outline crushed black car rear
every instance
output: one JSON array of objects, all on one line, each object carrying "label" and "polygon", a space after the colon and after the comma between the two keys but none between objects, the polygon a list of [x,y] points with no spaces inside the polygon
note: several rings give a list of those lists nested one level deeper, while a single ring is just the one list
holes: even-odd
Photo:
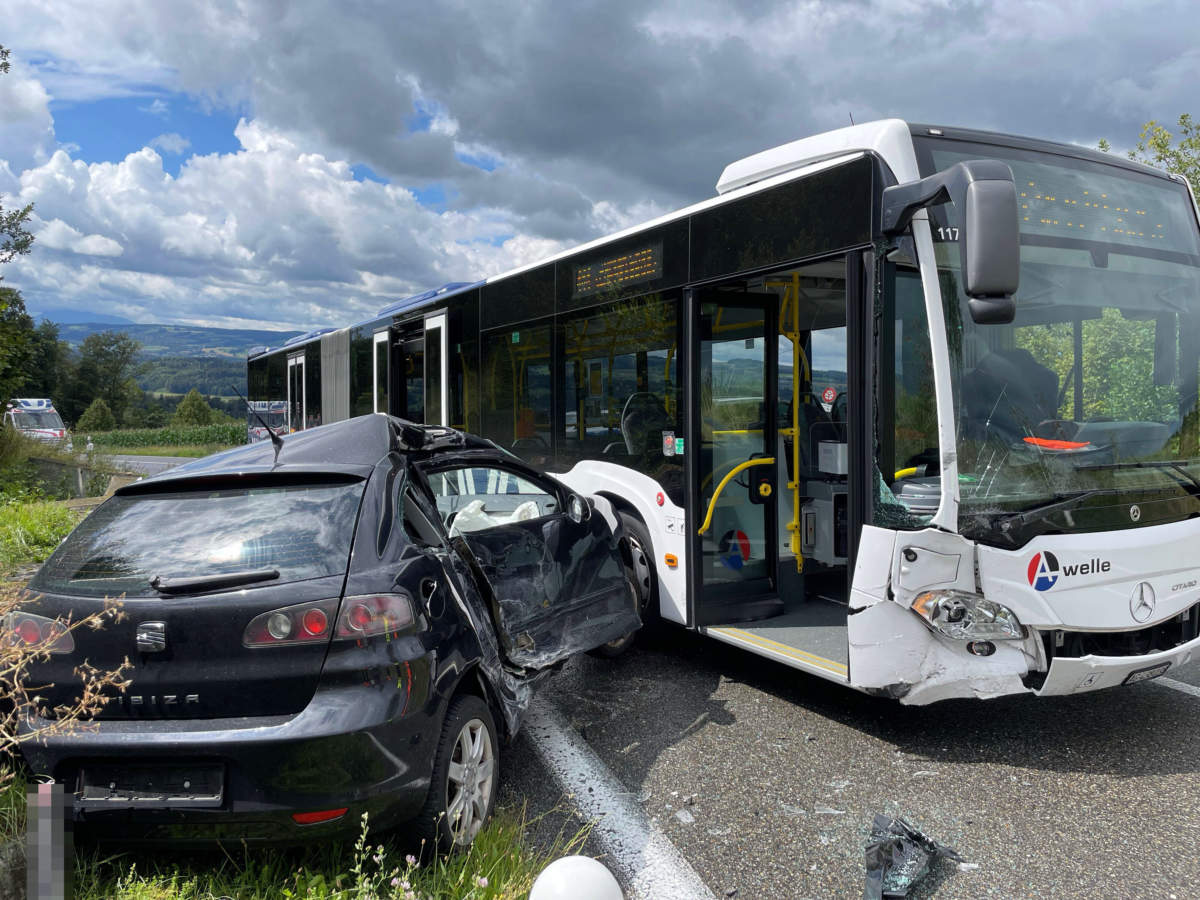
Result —
[{"label": "crushed black car rear", "polygon": [[[538,677],[568,656],[620,637],[639,626],[616,518],[603,500],[578,502],[567,488],[482,439],[374,414],[288,436],[277,454],[269,442],[238,448],[123,488],[79,527],[35,575],[24,611],[52,618],[83,615],[116,594],[124,594],[125,620],[97,632],[76,632],[76,651],[34,666],[30,683],[55,685],[45,694],[49,708],[71,697],[79,662],[110,669],[129,657],[132,683],[89,727],[23,746],[33,771],[52,775],[74,793],[74,819],[97,837],[127,841],[287,841],[354,832],[364,811],[381,828],[424,816],[463,801],[444,773],[464,771],[438,754],[448,719],[514,734]],[[444,843],[465,842],[446,828],[429,834]]]}]

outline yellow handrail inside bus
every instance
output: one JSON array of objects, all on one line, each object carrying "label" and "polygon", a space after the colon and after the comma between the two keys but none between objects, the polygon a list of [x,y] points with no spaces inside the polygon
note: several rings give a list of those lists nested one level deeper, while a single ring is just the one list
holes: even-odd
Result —
[{"label": "yellow handrail inside bus", "polygon": [[898,470],[894,474],[894,480],[898,480],[916,475],[919,467],[910,467]]},{"label": "yellow handrail inside bus", "polygon": [[705,519],[697,534],[702,535],[709,529],[717,500],[729,482],[741,472],[751,467],[761,465],[774,465],[776,460],[772,457],[751,459],[739,464],[729,471],[717,486],[709,503]]},{"label": "yellow handrail inside bus", "polygon": [[[799,477],[801,436],[799,424],[801,388],[805,382],[811,382],[811,368],[802,344],[799,303],[800,297],[799,272],[793,272],[790,282],[767,282],[767,286],[786,288],[780,315],[780,328],[793,345],[792,386],[792,414],[790,427],[780,431],[784,436],[792,438],[792,480],[786,485],[792,494],[792,516],[786,527],[790,535],[790,547],[796,560],[797,572],[802,574],[804,565],[800,522],[801,506]],[[805,403],[810,400],[806,394]]]}]

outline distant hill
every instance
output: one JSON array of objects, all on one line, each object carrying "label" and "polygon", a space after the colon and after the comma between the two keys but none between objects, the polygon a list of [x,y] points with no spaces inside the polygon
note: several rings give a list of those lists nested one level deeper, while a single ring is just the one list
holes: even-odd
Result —
[{"label": "distant hill", "polygon": [[150,360],[163,357],[216,357],[239,361],[244,365],[247,351],[253,347],[265,345],[277,347],[289,338],[303,332],[212,328],[192,326],[151,324],[120,324],[91,322],[87,323],[59,323],[59,337],[77,348],[88,335],[105,331],[121,331],[142,343],[144,358]]},{"label": "distant hill", "polygon": [[37,307],[33,304],[27,304],[29,314],[36,320],[46,319],[59,324],[97,323],[110,324],[132,324],[132,320],[120,316],[99,314],[94,311],[60,307]]}]

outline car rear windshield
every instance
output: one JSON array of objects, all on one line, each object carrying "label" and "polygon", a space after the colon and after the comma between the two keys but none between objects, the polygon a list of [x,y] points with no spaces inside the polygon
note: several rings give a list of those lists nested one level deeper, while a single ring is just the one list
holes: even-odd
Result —
[{"label": "car rear windshield", "polygon": [[150,584],[152,579],[189,579],[243,572],[278,571],[278,576],[264,583],[277,584],[345,573],[364,482],[331,483],[197,489],[114,497],[92,512],[64,541],[29,584],[32,591],[88,596],[159,596]]}]

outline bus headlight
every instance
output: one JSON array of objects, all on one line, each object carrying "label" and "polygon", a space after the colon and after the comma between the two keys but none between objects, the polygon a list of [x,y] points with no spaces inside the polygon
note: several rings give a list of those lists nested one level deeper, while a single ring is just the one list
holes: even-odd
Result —
[{"label": "bus headlight", "polygon": [[1023,629],[1013,611],[1004,606],[978,595],[952,590],[936,590],[923,592],[914,599],[911,607],[930,627],[951,638],[968,641],[979,640],[1020,640],[1023,636]]}]

